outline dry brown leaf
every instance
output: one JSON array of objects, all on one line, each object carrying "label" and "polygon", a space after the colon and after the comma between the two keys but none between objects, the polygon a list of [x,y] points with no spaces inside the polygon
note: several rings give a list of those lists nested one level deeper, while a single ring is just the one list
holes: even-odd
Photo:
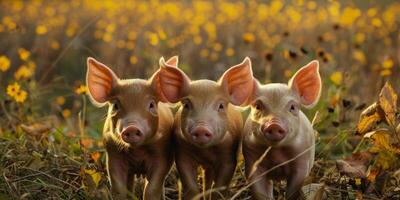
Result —
[{"label": "dry brown leaf", "polygon": [[366,177],[367,169],[368,166],[372,158],[371,154],[367,152],[358,152],[360,153],[355,153],[348,157],[343,160],[338,160],[336,161],[336,165],[338,169],[341,173],[345,174],[350,177],[355,178],[362,178]]},{"label": "dry brown leaf", "polygon": [[379,103],[378,103],[383,111],[384,111],[386,120],[389,125],[395,125],[396,119],[397,107],[397,103],[398,97],[391,85],[390,83],[386,82],[380,93],[379,98]]},{"label": "dry brown leaf", "polygon": [[375,145],[373,149],[378,152],[383,151],[388,151],[394,153],[400,153],[400,149],[391,145],[391,140],[390,142],[391,135],[390,131],[386,129],[382,129],[378,130],[369,132],[364,135],[365,138],[369,138],[373,140],[374,145]]},{"label": "dry brown leaf", "polygon": [[357,126],[357,133],[362,134],[364,134],[369,131],[376,127],[377,123],[382,120],[381,113],[380,115],[379,109],[380,109],[378,104],[376,103],[374,103],[367,108],[361,113],[360,120]]},{"label": "dry brown leaf", "polygon": [[376,178],[376,177],[379,172],[377,169],[372,169],[368,172],[367,177],[367,179],[371,182],[375,182]]},{"label": "dry brown leaf", "polygon": [[94,152],[90,154],[91,158],[96,162],[98,161],[101,156],[100,152]]},{"label": "dry brown leaf", "polygon": [[34,123],[36,124],[29,125],[21,124],[20,126],[22,130],[29,134],[33,136],[39,136],[48,131],[52,128],[51,124],[49,123]]},{"label": "dry brown leaf", "polygon": [[81,145],[87,149],[89,149],[93,147],[93,139],[91,138],[84,138],[80,140]]},{"label": "dry brown leaf", "polygon": [[336,165],[339,171],[344,174],[350,177],[365,177],[366,175],[367,167],[360,162],[351,162],[353,163],[343,160],[337,160],[336,163]]}]

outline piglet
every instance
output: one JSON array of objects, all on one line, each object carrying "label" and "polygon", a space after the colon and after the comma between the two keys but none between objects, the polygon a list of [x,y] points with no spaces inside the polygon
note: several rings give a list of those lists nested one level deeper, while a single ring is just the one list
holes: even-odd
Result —
[{"label": "piglet", "polygon": [[251,93],[254,83],[250,64],[250,60],[247,57],[242,63],[234,66],[224,73],[218,82],[207,80],[203,80],[191,81],[185,73],[179,69],[170,65],[162,60],[160,60],[160,90],[164,99],[161,101],[176,103],[180,101],[181,105],[175,116],[174,128],[175,150],[175,161],[183,187],[183,195],[184,199],[192,199],[201,192],[197,182],[197,173],[200,166],[205,170],[205,189],[212,189],[226,190],[234,173],[237,161],[238,150],[243,129],[243,123],[241,112],[233,105],[241,105],[247,100]]},{"label": "piglet", "polygon": [[[148,180],[143,193],[144,199],[162,199],[164,194],[163,187],[164,180],[170,169],[173,163],[173,152],[171,149],[173,120],[173,116],[169,108],[165,103],[159,103],[160,97],[157,88],[159,77],[158,70],[149,80],[137,79],[129,79],[123,80],[118,78],[110,68],[92,58],[88,58],[87,85],[90,98],[94,104],[99,107],[108,105],[108,111],[104,126],[103,139],[107,157],[107,169],[112,190],[115,196],[125,198],[132,193],[134,176],[137,175],[142,175]],[[176,66],[178,59],[176,56],[167,61],[171,66]]]},{"label": "piglet", "polygon": [[[318,101],[320,96],[321,86],[321,79],[319,73],[319,65],[318,61],[313,61],[308,64],[297,71],[287,84],[280,84],[276,83],[263,85],[257,84],[254,88],[250,102],[251,106],[251,112],[245,124],[245,130],[243,142],[243,151],[245,162],[246,176],[250,182],[256,182],[252,185],[251,192],[254,199],[273,199],[273,180],[280,180],[285,179],[287,182],[286,199],[297,199],[302,197],[301,188],[304,180],[308,175],[313,165],[315,148],[314,147],[315,140],[314,131],[310,122],[300,108],[302,106],[306,108],[312,108]],[[266,171],[291,159],[299,155],[302,154],[294,160],[275,169],[264,175]],[[265,157],[261,156],[270,148]]]}]

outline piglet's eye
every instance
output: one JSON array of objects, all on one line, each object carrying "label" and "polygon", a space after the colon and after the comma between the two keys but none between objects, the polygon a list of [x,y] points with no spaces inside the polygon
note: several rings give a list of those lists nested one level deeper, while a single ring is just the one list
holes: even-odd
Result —
[{"label": "piglet's eye", "polygon": [[219,103],[218,108],[218,112],[221,112],[225,110],[225,105],[223,103]]},{"label": "piglet's eye", "polygon": [[148,105],[148,109],[151,114],[153,115],[157,115],[157,113],[156,102],[153,100],[151,100]]},{"label": "piglet's eye", "polygon": [[190,101],[191,100],[186,99],[182,101],[182,103],[184,110],[190,110],[191,109],[191,105],[192,105]]},{"label": "piglet's eye", "polygon": [[121,108],[121,106],[119,100],[114,100],[112,103],[112,107],[114,112],[118,112]]},{"label": "piglet's eye", "polygon": [[289,110],[293,115],[297,115],[299,111],[299,108],[297,104],[293,103],[289,105]]},{"label": "piglet's eye", "polygon": [[257,111],[261,111],[262,110],[262,106],[260,102],[256,101],[258,102],[255,102],[253,106]]}]

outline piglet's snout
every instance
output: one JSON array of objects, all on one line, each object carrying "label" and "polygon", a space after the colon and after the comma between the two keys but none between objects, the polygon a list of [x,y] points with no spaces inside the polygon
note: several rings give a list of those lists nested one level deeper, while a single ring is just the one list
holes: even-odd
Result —
[{"label": "piglet's snout", "polygon": [[144,137],[144,135],[143,133],[138,126],[132,125],[130,125],[126,127],[121,131],[121,135],[120,135],[122,140],[127,143],[137,143],[142,141]]},{"label": "piglet's snout", "polygon": [[206,144],[210,142],[213,137],[213,133],[205,126],[195,126],[190,132],[191,135],[194,142],[197,143],[202,144]]},{"label": "piglet's snout", "polygon": [[283,139],[287,134],[287,129],[280,123],[276,121],[272,121],[272,120],[267,122],[262,125],[261,129],[265,137],[269,140],[277,142]]}]

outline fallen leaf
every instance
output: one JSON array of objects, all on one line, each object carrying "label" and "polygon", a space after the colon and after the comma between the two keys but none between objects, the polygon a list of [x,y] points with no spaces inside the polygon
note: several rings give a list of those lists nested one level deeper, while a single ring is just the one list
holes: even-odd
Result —
[{"label": "fallen leaf", "polygon": [[374,165],[379,169],[384,170],[382,171],[389,169],[396,165],[394,165],[398,159],[397,155],[390,151],[381,151],[376,158],[375,163]]},{"label": "fallen leaf", "polygon": [[94,152],[90,154],[92,159],[95,161],[93,162],[97,162],[99,159],[101,155],[100,152]]},{"label": "fallen leaf", "polygon": [[372,149],[372,151],[376,152],[387,151],[394,153],[400,153],[400,148],[396,147],[391,145],[390,139],[391,137],[391,133],[389,130],[385,129],[380,129],[378,130],[369,132],[364,135],[364,138],[368,138],[372,139],[375,146]]},{"label": "fallen leaf", "polygon": [[374,103],[367,108],[361,113],[360,120],[357,126],[357,133],[362,134],[363,134],[371,130],[376,127],[377,123],[382,120],[381,114],[379,111],[379,105],[376,103]]},{"label": "fallen leaf", "polygon": [[339,171],[344,174],[350,177],[366,177],[366,173],[367,167],[360,162],[350,162],[343,160],[337,160],[336,163],[336,165]]},{"label": "fallen leaf", "polygon": [[34,123],[36,124],[28,125],[22,124],[20,125],[22,130],[29,134],[33,136],[39,136],[48,131],[52,128],[51,124],[49,123]]},{"label": "fallen leaf", "polygon": [[390,83],[386,82],[380,93],[379,98],[379,104],[383,111],[384,111],[386,120],[389,125],[395,125],[397,109],[397,103],[398,97],[391,85]]},{"label": "fallen leaf", "polygon": [[348,157],[344,159],[341,159],[336,161],[336,165],[339,171],[344,174],[350,177],[355,178],[362,178],[366,177],[367,167],[369,164],[372,158],[371,154],[367,152],[362,152],[358,153],[355,153]]},{"label": "fallen leaf", "polygon": [[367,175],[367,179],[371,182],[375,182],[376,178],[376,177],[379,172],[377,169],[373,169],[369,170],[369,171]]},{"label": "fallen leaf", "polygon": [[95,170],[87,169],[85,169],[85,173],[89,175],[90,175],[91,178],[95,184],[96,188],[97,187],[101,179],[101,174]]},{"label": "fallen leaf", "polygon": [[89,148],[93,147],[93,139],[89,138],[85,138],[80,140],[81,145],[87,149],[91,149]]}]

